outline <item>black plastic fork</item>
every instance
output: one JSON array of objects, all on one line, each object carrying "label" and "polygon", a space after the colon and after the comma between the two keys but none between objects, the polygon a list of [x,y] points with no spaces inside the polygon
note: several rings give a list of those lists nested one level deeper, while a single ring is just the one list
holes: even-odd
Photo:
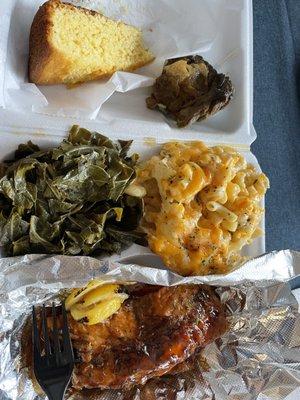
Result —
[{"label": "black plastic fork", "polygon": [[64,305],[62,305],[62,324],[61,333],[58,327],[57,316],[57,310],[54,303],[52,305],[52,318],[53,320],[51,333],[49,334],[47,323],[46,309],[44,304],[41,313],[41,327],[44,347],[42,344],[40,338],[41,337],[37,319],[35,306],[32,311],[33,325],[33,353],[34,371],[36,379],[50,400],[62,400],[64,396],[67,387],[70,381],[74,366],[74,357],[72,345],[69,332],[66,311]]}]

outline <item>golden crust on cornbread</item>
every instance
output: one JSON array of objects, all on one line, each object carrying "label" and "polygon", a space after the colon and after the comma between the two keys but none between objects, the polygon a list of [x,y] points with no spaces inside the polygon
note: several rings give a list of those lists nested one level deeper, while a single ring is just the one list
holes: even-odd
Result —
[{"label": "golden crust on cornbread", "polygon": [[100,79],[111,75],[118,70],[132,71],[152,61],[154,58],[150,51],[144,47],[141,31],[132,26],[127,25],[122,22],[112,20],[95,11],[89,10],[56,0],[50,0],[43,4],[35,15],[31,28],[29,50],[29,81],[39,84],[56,84],[60,83],[73,84],[91,80]]}]

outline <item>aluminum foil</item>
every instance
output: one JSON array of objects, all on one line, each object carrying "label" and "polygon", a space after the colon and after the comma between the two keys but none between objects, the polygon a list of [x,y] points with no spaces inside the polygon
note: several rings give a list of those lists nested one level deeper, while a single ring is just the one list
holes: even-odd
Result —
[{"label": "aluminum foil", "polygon": [[36,400],[45,398],[29,377],[30,373],[28,366],[24,362],[21,350],[22,334],[33,304],[39,305],[56,298],[59,291],[66,288],[77,287],[96,277],[109,280],[126,281],[130,280],[152,284],[168,285],[196,283],[207,283],[215,286],[222,302],[226,304],[231,328],[224,336],[205,348],[190,364],[184,365],[181,373],[151,380],[142,387],[138,387],[129,392],[115,391],[91,391],[79,393],[68,393],[68,397],[74,400],[92,399],[97,400],[163,400],[192,399],[203,400],[300,400],[300,316],[297,302],[291,291],[287,281],[300,273],[300,253],[287,251],[274,252],[250,261],[236,271],[224,276],[191,277],[184,278],[163,269],[147,267],[134,264],[123,264],[109,260],[99,260],[87,257],[48,256],[38,255],[0,259],[0,400]]}]

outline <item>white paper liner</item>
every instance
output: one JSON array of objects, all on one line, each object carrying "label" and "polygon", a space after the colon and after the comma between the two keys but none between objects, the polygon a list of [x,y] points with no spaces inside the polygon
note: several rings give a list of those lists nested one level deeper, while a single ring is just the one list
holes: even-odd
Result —
[{"label": "white paper liner", "polygon": [[[156,61],[134,73],[117,72],[110,79],[81,85],[71,90],[62,85],[50,86],[37,86],[28,82],[27,78],[28,64],[28,48],[30,27],[34,16],[40,5],[45,2],[42,0],[7,0],[3,3],[13,2],[10,25],[10,31],[4,87],[4,94],[0,95],[0,102],[9,108],[65,116],[80,117],[95,119],[102,105],[115,91],[126,92],[138,88],[152,85],[154,77],[160,74],[164,59],[195,53],[207,49],[215,38],[215,22],[211,17],[205,0],[203,1],[203,10],[199,14],[199,6],[196,1],[165,0],[100,0],[92,1],[68,0],[68,2],[96,10],[111,18],[139,27],[143,32],[145,43],[156,56]],[[5,43],[1,46],[0,41],[0,51],[6,51]]]}]

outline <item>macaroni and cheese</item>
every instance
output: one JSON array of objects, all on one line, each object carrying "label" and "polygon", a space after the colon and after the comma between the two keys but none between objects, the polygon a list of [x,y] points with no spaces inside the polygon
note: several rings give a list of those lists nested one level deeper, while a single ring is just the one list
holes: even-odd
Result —
[{"label": "macaroni and cheese", "polygon": [[142,224],[148,236],[149,246],[154,253],[158,254],[169,268],[183,275],[198,275],[227,272],[230,268],[241,262],[242,258],[239,252],[245,244],[250,244],[253,239],[261,234],[259,225],[263,212],[259,202],[265,194],[269,184],[268,178],[262,173],[257,172],[235,149],[223,146],[208,147],[200,141],[187,144],[174,142],[165,144],[158,156],[154,156],[139,168],[137,183],[142,185],[146,189],[144,219]]}]

